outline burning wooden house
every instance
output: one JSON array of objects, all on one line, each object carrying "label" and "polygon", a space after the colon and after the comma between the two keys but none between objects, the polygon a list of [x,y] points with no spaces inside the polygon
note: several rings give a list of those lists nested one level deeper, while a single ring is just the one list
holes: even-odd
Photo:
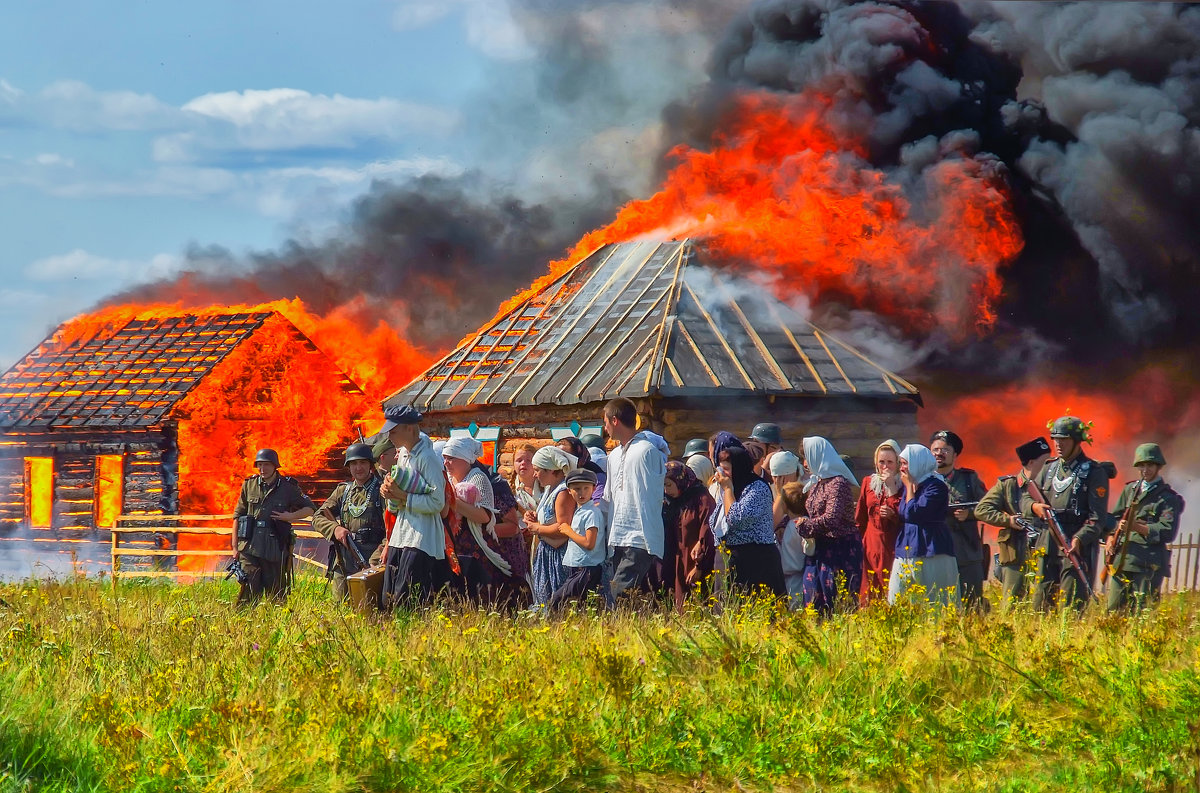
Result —
[{"label": "burning wooden house", "polygon": [[270,311],[188,313],[177,309],[150,313],[115,310],[69,322],[0,377],[0,530],[12,537],[20,527],[22,536],[96,537],[95,531],[113,527],[118,515],[230,513],[243,477],[254,471],[250,462],[257,446],[278,449],[286,472],[300,477],[313,498],[324,497],[341,475],[340,453],[353,434],[351,421],[369,411],[367,400],[357,386],[283,315]]},{"label": "burning wooden house", "polygon": [[757,421],[779,423],[788,446],[795,447],[804,435],[824,434],[844,453],[867,465],[877,444],[888,437],[916,438],[919,390],[854,348],[817,327],[758,285],[736,281],[702,264],[697,248],[687,241],[607,244],[487,326],[387,400],[387,404],[414,404],[426,412],[429,432],[444,435],[469,429],[483,440],[553,437],[598,426],[603,402],[621,395],[637,403],[642,423],[665,436],[677,453],[690,437],[706,437],[719,428],[746,435]]}]

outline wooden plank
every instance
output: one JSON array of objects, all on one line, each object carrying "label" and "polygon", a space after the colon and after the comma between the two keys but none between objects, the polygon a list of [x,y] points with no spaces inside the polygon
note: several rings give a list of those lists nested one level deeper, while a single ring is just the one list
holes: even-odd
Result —
[{"label": "wooden plank", "polygon": [[685,281],[684,287],[714,334],[750,389],[754,391],[754,383],[723,335],[713,319],[689,285]]},{"label": "wooden plank", "polygon": [[730,299],[729,304],[738,320],[765,361],[784,389],[792,390],[793,386],[780,365],[752,325],[736,301]]}]

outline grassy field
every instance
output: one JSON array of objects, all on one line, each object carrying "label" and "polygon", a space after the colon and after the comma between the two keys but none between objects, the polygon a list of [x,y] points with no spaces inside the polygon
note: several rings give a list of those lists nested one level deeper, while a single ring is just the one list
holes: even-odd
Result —
[{"label": "grassy field", "polygon": [[85,581],[0,586],[0,790],[227,791],[716,790],[1163,791],[1200,789],[1200,597],[1173,596],[1144,618],[929,615],[913,609],[873,609],[827,623],[753,604],[712,615],[574,616],[552,621],[460,610],[404,615],[380,624],[328,603],[319,582],[303,577],[288,606],[233,610],[231,584],[120,586]]}]

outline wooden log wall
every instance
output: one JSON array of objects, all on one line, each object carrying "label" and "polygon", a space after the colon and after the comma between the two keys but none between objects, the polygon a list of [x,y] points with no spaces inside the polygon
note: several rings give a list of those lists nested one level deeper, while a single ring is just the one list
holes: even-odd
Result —
[{"label": "wooden log wall", "polygon": [[4,435],[0,448],[0,525],[14,527],[25,523],[24,457],[51,457],[54,461],[53,531],[90,532],[94,530],[96,458],[101,455],[121,455],[123,459],[123,511],[127,514],[160,514],[172,511],[177,503],[175,487],[177,456],[172,435],[159,428],[104,432],[65,430]]}]

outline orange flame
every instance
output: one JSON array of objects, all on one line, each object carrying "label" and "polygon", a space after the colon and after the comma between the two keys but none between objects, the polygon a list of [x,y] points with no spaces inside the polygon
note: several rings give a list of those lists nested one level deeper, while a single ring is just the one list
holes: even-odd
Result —
[{"label": "orange flame", "polygon": [[[233,511],[244,476],[254,473],[252,459],[257,448],[270,447],[279,453],[284,474],[307,477],[327,470],[331,453],[336,457],[391,389],[409,381],[432,362],[431,356],[399,337],[381,318],[368,319],[366,303],[348,303],[322,318],[314,315],[297,299],[250,305],[216,305],[197,308],[178,304],[112,306],[74,319],[61,329],[53,341],[62,344],[116,331],[132,320],[188,315],[277,312],[304,334],[324,355],[316,353],[283,322],[272,318],[233,350],[177,406],[173,414],[178,420],[180,514],[219,514]],[[229,537],[180,534],[179,549],[228,548]],[[180,557],[180,569],[203,569],[216,563],[206,557]]]},{"label": "orange flame", "polygon": [[118,517],[121,513],[123,501],[124,460],[122,455],[101,455],[96,458],[95,509],[95,527],[100,528],[112,528],[116,526]]},{"label": "orange flame", "polygon": [[[780,293],[800,291],[815,299],[825,292],[848,296],[858,305],[888,315],[914,331],[928,330],[936,323],[961,333],[986,331],[995,321],[994,306],[1003,289],[999,272],[1024,246],[1002,174],[992,161],[953,152],[924,172],[918,184],[905,187],[897,178],[864,163],[864,141],[847,130],[836,129],[828,112],[834,100],[811,94],[786,97],[755,92],[737,99],[710,152],[679,145],[670,153],[676,164],[655,196],[626,204],[608,226],[585,235],[564,260],[551,263],[550,273],[500,307],[502,315],[602,245],[641,237],[702,238],[719,257],[746,262],[775,277]],[[908,195],[924,196],[916,205]]]}]

